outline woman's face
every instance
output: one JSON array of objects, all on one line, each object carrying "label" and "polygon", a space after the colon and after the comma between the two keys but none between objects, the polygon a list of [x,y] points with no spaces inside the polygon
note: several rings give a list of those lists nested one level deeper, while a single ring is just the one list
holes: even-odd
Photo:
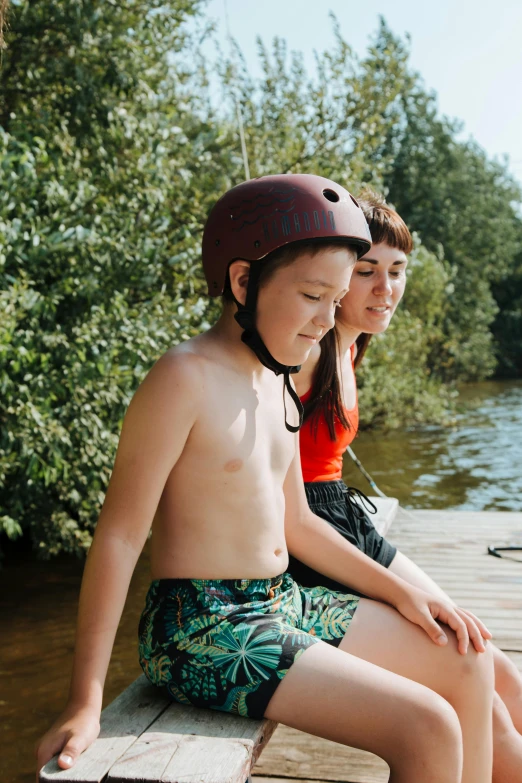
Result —
[{"label": "woman's face", "polygon": [[405,290],[407,258],[405,253],[384,243],[374,244],[368,253],[356,262],[348,293],[343,298],[336,314],[336,321],[358,332],[376,334],[386,330],[395,310],[401,299]]}]

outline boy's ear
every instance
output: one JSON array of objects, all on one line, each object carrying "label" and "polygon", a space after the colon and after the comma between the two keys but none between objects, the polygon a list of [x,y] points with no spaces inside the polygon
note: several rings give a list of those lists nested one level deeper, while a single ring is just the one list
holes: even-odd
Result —
[{"label": "boy's ear", "polygon": [[246,301],[248,281],[249,280],[250,262],[239,259],[232,262],[229,267],[229,273],[230,287],[235,299],[244,305]]}]

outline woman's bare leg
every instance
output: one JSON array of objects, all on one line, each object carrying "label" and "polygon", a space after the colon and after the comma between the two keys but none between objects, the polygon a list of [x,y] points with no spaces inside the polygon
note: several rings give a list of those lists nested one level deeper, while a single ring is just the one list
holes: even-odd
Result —
[{"label": "woman's bare leg", "polygon": [[312,734],[372,752],[386,760],[391,770],[390,782],[399,783],[461,783],[462,765],[462,735],[457,715],[449,703],[428,688],[320,642],[309,648],[291,667],[278,687],[265,712],[266,717]]},{"label": "woman's bare leg", "polygon": [[497,692],[507,708],[511,719],[518,733],[522,735],[522,677],[518,669],[505,653],[498,648],[494,646],[495,682],[495,688]]},{"label": "woman's bare leg", "polygon": [[520,783],[522,779],[522,738],[515,728],[507,708],[500,697],[496,692],[494,701],[493,716],[494,755],[493,760],[493,783]]},{"label": "woman's bare leg", "polygon": [[[518,732],[522,734],[522,676],[513,662],[497,647],[490,643],[493,649],[495,674],[495,689],[507,707],[514,726]],[[398,575],[406,581],[436,595],[447,597],[443,590],[413,562],[399,551],[388,569]]]},{"label": "woman's bare leg", "polygon": [[490,783],[492,776],[492,708],[494,689],[493,655],[489,644],[485,653],[477,653],[471,646],[466,656],[458,653],[455,635],[447,629],[448,644],[443,647],[436,646],[421,628],[407,621],[395,609],[375,601],[361,599],[349,629],[340,645],[340,651],[344,651],[426,686],[447,700],[454,708],[460,721],[463,745],[463,766],[462,783]]}]

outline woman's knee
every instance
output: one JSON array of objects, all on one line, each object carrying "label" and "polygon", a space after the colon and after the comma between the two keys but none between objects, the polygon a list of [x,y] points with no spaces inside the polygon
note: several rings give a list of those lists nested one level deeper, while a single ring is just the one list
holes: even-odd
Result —
[{"label": "woman's knee", "polygon": [[495,677],[494,670],[494,657],[492,645],[486,644],[486,648],[484,652],[477,652],[470,643],[470,648],[465,656],[459,656],[467,661],[465,664],[467,676],[478,681],[483,687],[490,690],[492,695],[494,688]]},{"label": "woman's knee", "polygon": [[493,652],[495,680],[495,687],[498,692],[502,694],[505,692],[512,696],[516,696],[522,692],[522,682],[520,673],[513,662],[509,659],[507,655],[491,644]]},{"label": "woman's knee", "polygon": [[463,697],[468,700],[481,701],[491,704],[495,685],[495,677],[493,651],[492,645],[486,645],[485,652],[477,652],[471,645],[465,655],[460,654],[456,648],[451,651],[449,655],[450,660],[445,670],[447,676],[445,686],[441,691],[443,696],[453,705],[457,701],[461,702]]}]

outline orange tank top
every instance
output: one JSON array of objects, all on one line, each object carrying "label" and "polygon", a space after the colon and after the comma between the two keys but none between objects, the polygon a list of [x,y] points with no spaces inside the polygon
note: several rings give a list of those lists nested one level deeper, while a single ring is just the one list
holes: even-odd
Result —
[{"label": "orange tank top", "polygon": [[[345,414],[350,426],[349,429],[345,429],[339,420],[335,420],[336,441],[331,440],[327,424],[324,416],[320,415],[319,420],[313,417],[305,422],[300,431],[300,452],[303,477],[304,482],[332,481],[342,478],[342,466],[343,454],[347,446],[351,444],[356,436],[359,422],[358,403],[357,396],[355,406],[350,410],[345,409]],[[303,404],[307,401],[311,393],[311,389],[300,398]]]}]

